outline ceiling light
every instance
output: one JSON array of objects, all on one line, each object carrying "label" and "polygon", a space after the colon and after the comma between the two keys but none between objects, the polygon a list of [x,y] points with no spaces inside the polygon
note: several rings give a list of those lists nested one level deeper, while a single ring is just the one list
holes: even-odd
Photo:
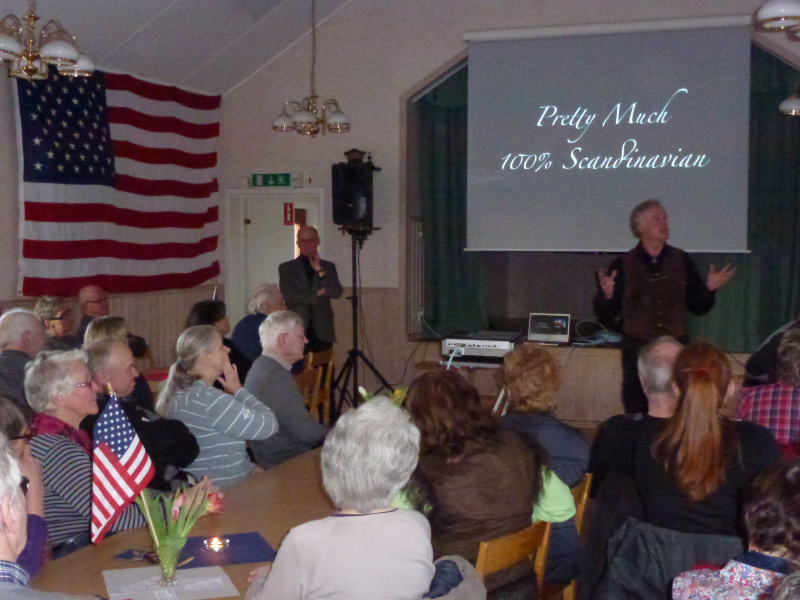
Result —
[{"label": "ceiling light", "polygon": [[[340,109],[338,103],[335,99],[329,99],[319,105],[315,87],[316,50],[316,0],[312,0],[311,7],[311,23],[312,55],[310,80],[311,94],[301,101],[290,101],[285,104],[283,112],[273,121],[272,128],[276,131],[294,131],[299,134],[314,137],[320,132],[341,133],[350,132],[350,120]],[[289,112],[289,109],[295,112],[292,116]]]},{"label": "ceiling light", "polygon": [[48,77],[48,65],[57,66],[61,73],[72,76],[87,76],[94,72],[94,64],[88,57],[80,53],[73,36],[56,20],[52,20],[45,24],[39,34],[38,49],[36,44],[35,23],[40,19],[36,14],[36,0],[28,0],[28,12],[22,17],[26,23],[24,28],[19,18],[12,14],[6,15],[0,22],[0,59],[9,61],[9,76],[31,80],[44,79]]},{"label": "ceiling light", "polygon": [[764,29],[771,30],[783,30],[800,26],[800,0],[768,0],[758,10],[756,17],[759,26]]}]

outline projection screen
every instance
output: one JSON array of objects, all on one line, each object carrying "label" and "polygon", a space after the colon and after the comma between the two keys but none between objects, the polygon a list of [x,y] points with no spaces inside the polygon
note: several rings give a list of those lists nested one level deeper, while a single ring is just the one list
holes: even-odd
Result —
[{"label": "projection screen", "polygon": [[641,201],[656,197],[664,203],[670,218],[672,244],[690,252],[747,252],[747,216],[750,56],[750,32],[747,26],[605,34],[479,42],[468,34],[469,48],[467,250],[625,251],[635,243],[628,226],[630,210]]}]

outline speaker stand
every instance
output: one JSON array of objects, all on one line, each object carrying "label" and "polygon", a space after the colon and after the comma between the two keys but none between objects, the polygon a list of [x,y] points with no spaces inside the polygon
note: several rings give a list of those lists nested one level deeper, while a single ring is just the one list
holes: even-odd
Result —
[{"label": "speaker stand", "polygon": [[[359,404],[358,380],[359,366],[359,361],[363,362],[364,366],[369,369],[382,385],[378,392],[386,388],[394,393],[394,389],[359,348],[358,325],[359,306],[358,301],[358,252],[372,231],[380,229],[362,225],[343,225],[340,229],[351,236],[352,286],[352,296],[346,297],[352,304],[353,344],[348,353],[348,357],[332,388],[339,391],[339,398],[335,413],[337,419],[346,403],[355,409]],[[352,392],[349,386],[352,382]]]}]

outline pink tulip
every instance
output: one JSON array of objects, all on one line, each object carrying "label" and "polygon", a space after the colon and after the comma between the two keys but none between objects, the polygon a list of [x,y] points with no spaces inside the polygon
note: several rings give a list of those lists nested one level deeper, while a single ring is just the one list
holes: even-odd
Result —
[{"label": "pink tulip", "polygon": [[207,497],[205,514],[218,514],[223,512],[224,506],[224,497],[223,493],[219,492],[210,492]]}]

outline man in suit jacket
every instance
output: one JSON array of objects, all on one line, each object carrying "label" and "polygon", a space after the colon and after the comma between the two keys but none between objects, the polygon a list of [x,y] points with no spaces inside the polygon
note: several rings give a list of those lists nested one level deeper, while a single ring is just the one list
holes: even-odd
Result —
[{"label": "man in suit jacket", "polygon": [[308,339],[307,351],[318,351],[330,348],[336,340],[331,299],[339,298],[343,292],[334,263],[320,259],[318,251],[320,242],[318,231],[313,227],[304,226],[298,231],[297,242],[300,252],[300,256],[279,266],[280,289],[284,297],[287,309],[299,315],[303,320],[305,327],[305,334]]}]

